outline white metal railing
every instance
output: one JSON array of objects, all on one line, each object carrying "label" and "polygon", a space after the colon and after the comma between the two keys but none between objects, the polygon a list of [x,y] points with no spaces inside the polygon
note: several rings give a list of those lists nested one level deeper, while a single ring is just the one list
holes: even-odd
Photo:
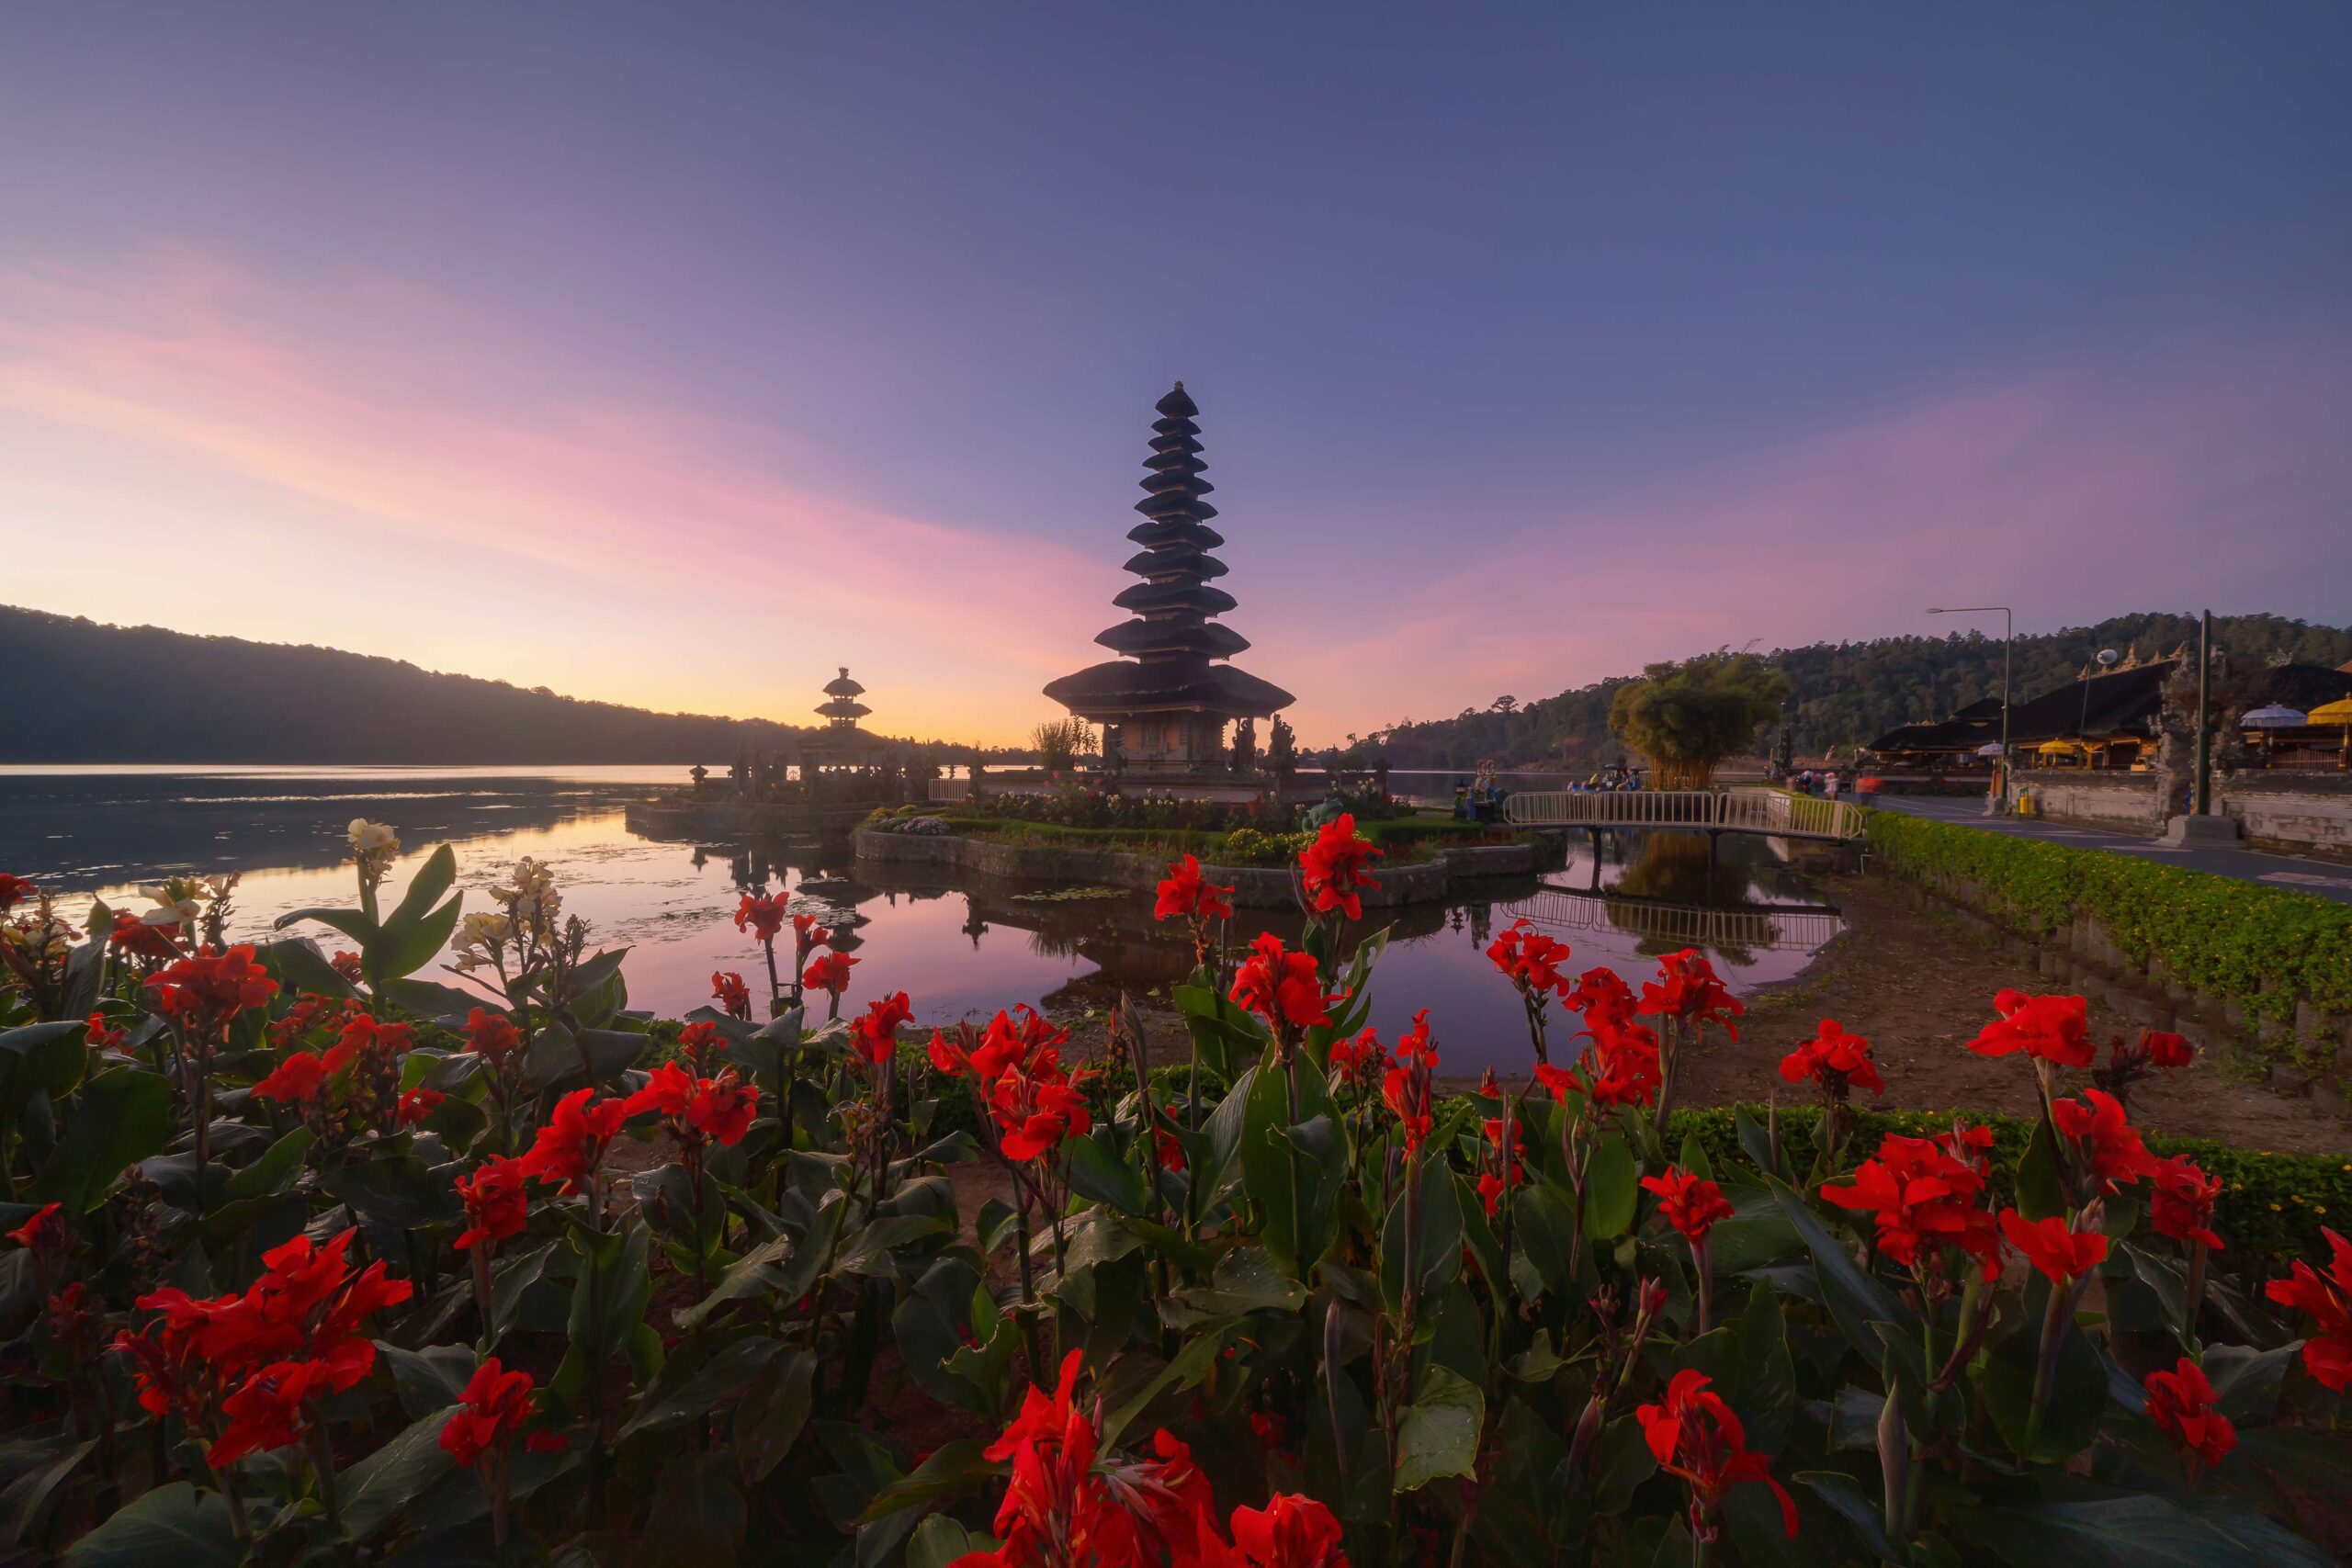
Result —
[{"label": "white metal railing", "polygon": [[1765,789],[1735,789],[1720,791],[1530,792],[1509,795],[1504,803],[1504,818],[1514,825],[1731,831],[1781,837],[1853,841],[1866,837],[1863,809],[1851,804]]},{"label": "white metal railing", "polygon": [[1839,916],[1826,909],[1745,909],[1640,902],[1547,888],[1508,904],[1509,910],[1544,926],[1570,931],[1620,930],[1648,940],[1668,942],[1684,947],[1771,949],[1811,952],[1824,945],[1843,928]]}]

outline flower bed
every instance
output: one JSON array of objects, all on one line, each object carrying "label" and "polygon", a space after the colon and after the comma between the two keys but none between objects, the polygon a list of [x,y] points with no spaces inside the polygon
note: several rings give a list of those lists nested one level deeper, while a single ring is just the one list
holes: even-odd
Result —
[{"label": "flower bed", "polygon": [[[1115,1019],[1107,1057],[1070,1061],[1065,1032],[1024,1007],[908,1042],[911,1007],[779,896],[746,895],[735,920],[763,950],[763,976],[713,975],[714,1006],[660,1030],[628,1009],[622,952],[603,952],[531,861],[467,913],[445,848],[393,892],[397,836],[355,822],[358,907],[300,911],[281,923],[334,935],[228,943],[233,886],[164,883],[146,912],[96,911],[85,934],[20,878],[0,877],[1,1333],[8,1337],[7,1549],[69,1563],[733,1562],[1307,1568],[1452,1562],[2328,1562],[2295,1506],[2352,1481],[2342,1395],[2352,1383],[2352,1244],[2265,1281],[2213,1266],[2284,1241],[2232,1201],[2225,1155],[2149,1146],[2128,1121],[2132,1082],[2186,1061],[2188,1042],[2154,1032],[2098,1061],[2079,998],[2002,992],[1968,1048],[2030,1073],[2044,1110],[2030,1125],[1877,1122],[1854,1102],[1878,1084],[1869,1043],[1829,1023],[1779,1065],[1815,1108],[1777,1117],[1672,1112],[1679,1064],[1705,1032],[1736,1045],[1741,1010],[1696,952],[1669,954],[1638,987],[1521,922],[1487,953],[1524,1005],[1534,1077],[1436,1099],[1444,1027],[1425,1011],[1392,1042],[1363,1026],[1382,941],[1344,943],[1387,873],[1344,818],[1299,854],[1303,930],[1230,949],[1228,888],[1188,857],[1159,885],[1156,913],[1190,933],[1198,966],[1176,993],[1192,1059],[1151,1070],[1132,1013]],[[978,1167],[994,1194],[974,1203],[956,1175]],[[448,984],[419,976],[455,938]]]}]

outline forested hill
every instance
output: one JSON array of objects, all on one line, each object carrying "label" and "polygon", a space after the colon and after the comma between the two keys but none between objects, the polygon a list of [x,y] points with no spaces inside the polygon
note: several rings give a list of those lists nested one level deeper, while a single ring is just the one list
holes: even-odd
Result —
[{"label": "forested hill", "polygon": [[466,676],[426,671],[406,662],[326,649],[187,635],[153,627],[121,627],[0,605],[0,762],[558,763],[725,763],[745,737],[769,748],[806,729],[707,716],[657,713]]},{"label": "forested hill", "polygon": [[[1817,756],[1832,744],[1846,751],[1906,721],[1937,717],[2000,690],[2003,645],[1996,632],[1957,631],[1944,637],[1908,637],[1782,649],[1768,656],[1790,674],[1797,699],[1796,751]],[[1607,732],[1613,692],[1635,672],[1530,702],[1505,697],[1444,720],[1404,724],[1362,740],[1380,747],[1394,767],[1468,767],[1487,757],[1505,763],[1555,763],[1582,770],[1624,750]],[[2095,626],[2017,637],[2014,647],[2013,700],[2018,701],[2070,680],[2102,649],[2136,652],[2143,660],[2197,641],[2195,616],[2149,613],[2112,617]],[[2268,615],[2215,618],[2215,641],[2239,670],[2288,659],[2335,666],[2352,660],[2352,628],[2319,626]]]}]

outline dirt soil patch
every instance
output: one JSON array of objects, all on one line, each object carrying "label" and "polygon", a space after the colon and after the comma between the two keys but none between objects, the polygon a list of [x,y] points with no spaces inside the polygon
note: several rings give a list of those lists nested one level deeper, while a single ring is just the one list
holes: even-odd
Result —
[{"label": "dirt soil patch", "polygon": [[[1823,893],[1844,910],[1850,926],[1804,975],[1748,998],[1750,1011],[1736,1044],[1713,1033],[1687,1065],[1685,1102],[1704,1105],[1804,1097],[1804,1088],[1781,1081],[1776,1065],[1827,1016],[1871,1040],[1887,1093],[1876,1105],[1899,1109],[1991,1111],[2029,1117],[2037,1111],[2030,1074],[2018,1059],[1982,1057],[1965,1047],[1993,1016],[1992,997],[2005,986],[2034,992],[2052,988],[1997,935],[1950,905],[1879,876],[1826,878]],[[2270,1152],[2326,1155],[2352,1150],[2352,1133],[2339,1116],[2340,1103],[2314,1097],[2287,1098],[2235,1071],[2192,1027],[2183,1031],[2200,1050],[2191,1067],[2135,1084],[2131,1094],[2132,1119],[2144,1129]],[[2093,1039],[2135,1038],[2139,1028],[2092,999],[2090,1014]]]}]

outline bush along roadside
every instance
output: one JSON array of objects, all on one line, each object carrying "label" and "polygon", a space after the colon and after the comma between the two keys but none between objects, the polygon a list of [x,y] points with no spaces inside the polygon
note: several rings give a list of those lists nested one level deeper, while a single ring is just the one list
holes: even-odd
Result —
[{"label": "bush along roadside", "polygon": [[[1780,1065],[1817,1103],[1811,1117],[1673,1112],[1679,1060],[1708,1032],[1736,1040],[1741,1010],[1698,953],[1669,954],[1639,987],[1521,922],[1487,951],[1525,1011],[1533,1075],[1436,1101],[1443,1026],[1426,1010],[1392,1040],[1365,1025],[1385,941],[1345,942],[1381,856],[1340,818],[1299,855],[1303,929],[1233,949],[1224,893],[1189,859],[1170,866],[1155,911],[1190,932],[1197,966],[1176,992],[1189,1060],[1147,1068],[1138,1019],[1120,1008],[1104,1060],[1070,1060],[1066,1032],[1025,1007],[910,1041],[912,1010],[781,895],[746,895],[735,919],[761,944],[763,974],[716,973],[712,998],[661,1045],[628,1002],[622,950],[597,950],[544,870],[525,860],[482,911],[463,913],[446,848],[393,893],[396,834],[357,822],[358,907],[300,911],[273,941],[225,942],[232,886],[173,882],[75,931],[37,887],[0,878],[0,1352],[7,1358],[0,1551],[85,1568],[148,1562],[850,1563],[888,1568],[1341,1568],[1350,1563],[2324,1564],[2298,1503],[2341,1495],[2352,1475],[2352,1244],[2254,1281],[2224,1277],[2221,1174],[2151,1148],[2128,1121],[2132,1081],[2185,1059],[2172,1036],[2098,1065],[2081,998],[2002,993],[1970,1047],[2030,1073],[2044,1109],[2030,1126],[1881,1126],[1849,1103],[1878,1082],[1868,1043],[1827,1024]],[[418,976],[455,938],[448,984]],[[987,1171],[979,1202],[949,1172]]]},{"label": "bush along roadside", "polygon": [[1882,811],[1869,816],[1870,846],[1888,869],[1918,882],[1973,884],[1987,902],[1984,912],[2031,938],[2047,939],[2084,915],[2098,920],[2125,960],[2144,971],[2154,962],[2172,982],[2239,1007],[2254,1018],[2290,1023],[2300,1003],[2339,1019],[2352,1015],[2352,907],[2312,896],[2140,860]]}]

